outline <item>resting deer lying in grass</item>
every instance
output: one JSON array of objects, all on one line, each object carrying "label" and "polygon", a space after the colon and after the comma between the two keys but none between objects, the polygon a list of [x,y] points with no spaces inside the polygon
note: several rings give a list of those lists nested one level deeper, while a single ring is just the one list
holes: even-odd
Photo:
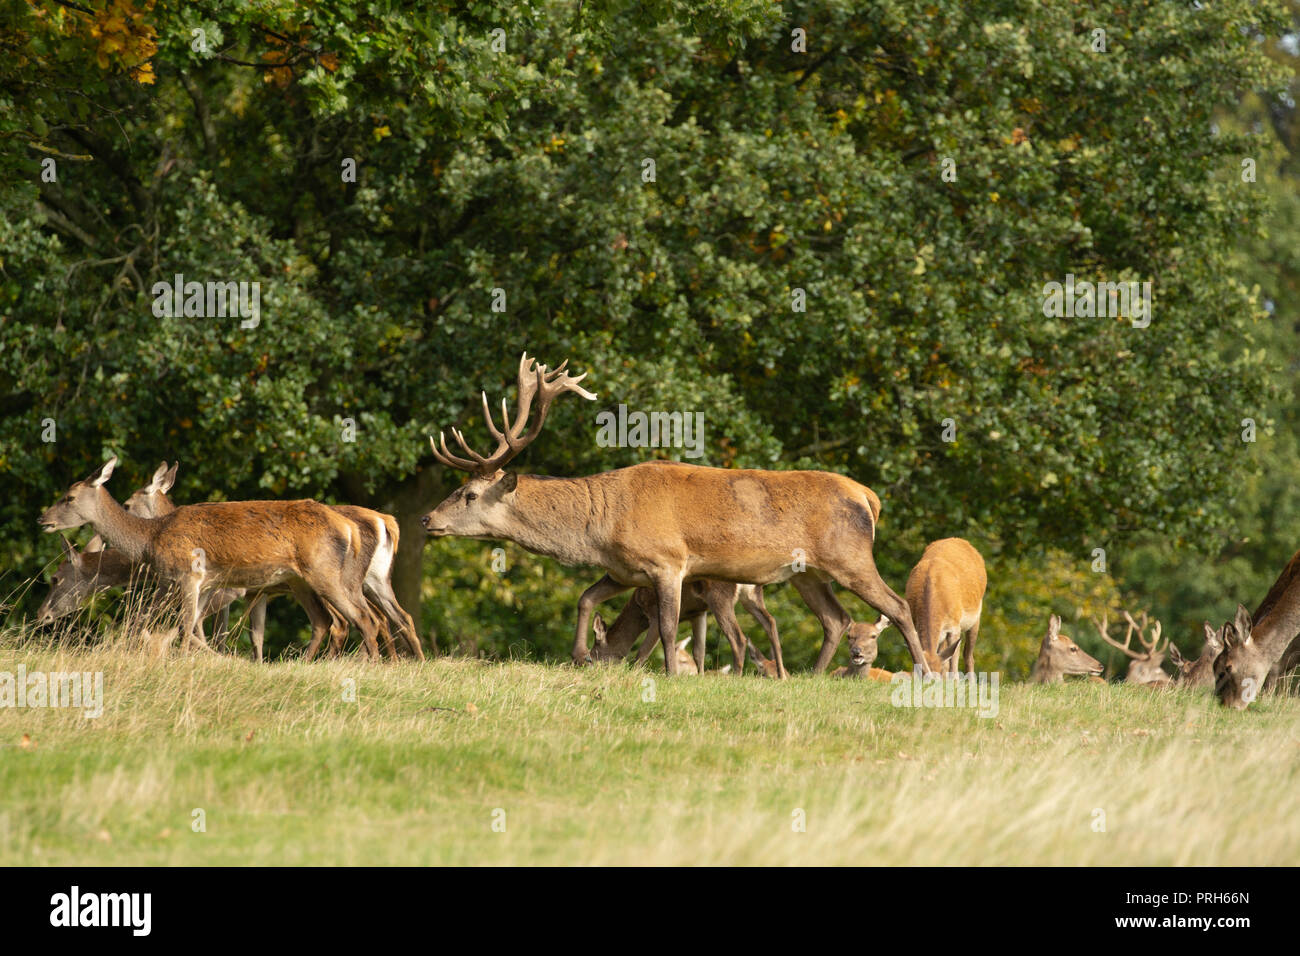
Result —
[{"label": "resting deer lying in grass", "polygon": [[377,623],[361,593],[365,568],[360,561],[360,538],[355,525],[319,503],[309,500],[285,502],[270,501],[224,502],[182,507],[165,517],[149,519],[129,514],[103,487],[117,464],[115,456],[84,481],[75,482],[57,503],[44,512],[38,522],[49,532],[89,525],[133,564],[147,565],[163,584],[180,594],[182,644],[210,650],[197,630],[204,595],[221,588],[261,588],[287,584],[312,617],[314,638],[319,640],[332,623],[326,606],[360,630],[368,655],[377,658]]},{"label": "resting deer lying in grass", "polygon": [[1056,683],[1071,675],[1092,675],[1098,679],[1105,669],[1100,662],[1086,653],[1071,639],[1060,631],[1061,620],[1054,614],[1049,617],[1049,625],[1029,680],[1034,683]]},{"label": "resting deer lying in grass", "polygon": [[935,672],[958,674],[957,648],[964,634],[963,665],[966,673],[974,673],[974,648],[978,635],[983,599],[987,583],[985,567],[981,554],[968,542],[960,538],[947,538],[931,542],[909,575],[906,586],[906,599],[928,663]]},{"label": "resting deer lying in grass", "polygon": [[[583,377],[538,365],[524,354],[518,372],[519,402],[513,423],[503,401],[503,429],[496,428],[484,393],[484,415],[497,447],[488,457],[472,450],[458,429],[451,430],[465,457],[451,453],[444,438],[430,445],[442,465],[471,473],[470,479],[420,520],[429,535],[505,539],[569,565],[595,565],[607,571],[600,600],[630,588],[653,587],[658,606],[658,630],[670,674],[676,673],[675,647],[683,583],[707,578],[763,585],[786,580],[806,565],[825,588],[833,578],[896,623],[915,661],[928,671],[906,603],[882,580],[871,557],[881,502],[871,490],[843,476],[827,472],[724,469],[665,462],[646,463],[582,478],[540,478],[503,470],[508,463],[538,437],[553,399],[568,391],[593,401],[596,396],[577,385]],[[580,619],[573,652],[576,663],[586,659],[588,619]],[[538,417],[528,421],[536,398]]]},{"label": "resting deer lying in grass", "polygon": [[850,665],[836,669],[831,675],[837,678],[862,678],[887,681],[892,679],[892,673],[872,666],[878,652],[878,636],[891,623],[888,618],[882,615],[874,624],[862,624],[849,636]]},{"label": "resting deer lying in grass", "polygon": [[1204,625],[1205,642],[1198,658],[1194,660],[1187,660],[1171,642],[1169,646],[1170,657],[1178,672],[1174,680],[1179,686],[1197,688],[1214,686],[1214,663],[1223,649],[1224,634],[1228,624],[1216,632],[1207,621]]},{"label": "resting deer lying in grass", "polygon": [[[1122,652],[1131,659],[1125,677],[1126,683],[1150,687],[1167,687],[1173,682],[1161,666],[1169,645],[1168,639],[1161,645],[1161,623],[1156,621],[1152,630],[1152,637],[1149,642],[1145,635],[1149,622],[1146,612],[1142,612],[1140,625],[1124,610],[1123,615],[1128,625],[1123,645],[1109,636],[1107,618],[1105,614],[1100,622],[1094,618],[1094,623],[1104,641]],[[1130,647],[1135,632],[1145,650],[1139,653]]]},{"label": "resting deer lying in grass", "polygon": [[[677,675],[698,675],[703,669],[695,664],[695,659],[686,647],[690,642],[690,637],[684,637],[672,647],[677,659]],[[598,614],[593,614],[591,618],[591,629],[595,634],[595,646],[607,646],[607,632],[604,626],[604,619]],[[645,643],[653,647],[658,641],[646,639]],[[638,659],[637,663],[646,663]]]},{"label": "resting deer lying in grass", "polygon": [[[360,557],[365,570],[363,593],[373,606],[391,621],[417,659],[424,660],[422,648],[416,634],[413,620],[398,603],[391,584],[391,571],[399,539],[397,521],[390,515],[357,506],[333,505],[328,507],[356,526],[360,539]],[[175,480],[177,464],[168,469],[165,461],[157,469],[150,484],[138,490],[125,503],[126,510],[146,518],[162,517],[175,511],[176,507],[167,494]],[[289,593],[288,588],[264,589],[254,596],[249,609],[251,635],[257,661],[262,661],[266,601],[279,594]],[[348,628],[342,619],[332,614],[331,635],[331,650],[336,655],[341,652]],[[388,658],[397,656],[389,628],[383,616],[375,615]],[[307,661],[314,657],[319,645],[319,637],[315,635],[305,654]]]}]

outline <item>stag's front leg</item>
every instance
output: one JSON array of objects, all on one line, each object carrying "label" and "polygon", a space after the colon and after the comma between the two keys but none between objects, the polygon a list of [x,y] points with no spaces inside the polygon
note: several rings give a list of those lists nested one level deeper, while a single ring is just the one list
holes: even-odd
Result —
[{"label": "stag's front leg", "polygon": [[675,644],[680,615],[682,573],[675,572],[670,575],[656,575],[654,588],[657,605],[659,634],[664,653],[666,673],[670,676],[678,674]]},{"label": "stag's front leg", "polygon": [[628,586],[622,585],[612,579],[609,575],[606,575],[582,593],[578,605],[578,617],[574,644],[571,654],[572,663],[580,666],[590,662],[590,654],[587,642],[587,638],[591,617],[597,605],[610,598],[629,589]]}]

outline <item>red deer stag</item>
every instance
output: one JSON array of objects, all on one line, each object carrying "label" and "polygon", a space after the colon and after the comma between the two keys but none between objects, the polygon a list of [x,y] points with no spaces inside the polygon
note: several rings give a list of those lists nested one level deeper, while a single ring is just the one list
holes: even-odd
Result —
[{"label": "red deer stag", "polygon": [[[482,400],[488,429],[499,444],[488,457],[474,451],[455,427],[451,431],[466,458],[450,452],[444,437],[430,443],[440,464],[470,473],[470,479],[420,520],[430,535],[511,540],[533,553],[549,556],[565,564],[603,566],[611,583],[603,598],[636,587],[653,587],[658,605],[659,634],[670,675],[676,673],[675,646],[683,583],[703,578],[764,585],[790,579],[800,561],[853,592],[900,627],[915,662],[929,673],[906,603],[882,580],[871,556],[880,501],[872,491],[845,477],[830,472],[721,469],[677,463],[646,463],[591,476],[567,479],[521,475],[503,468],[538,436],[554,398],[568,391],[595,400],[562,365],[552,371],[524,354],[519,364],[517,412],[513,424],[503,399],[503,430],[495,426],[485,393]],[[585,660],[587,620],[580,620],[574,656]],[[536,419],[529,421],[535,398],[539,405]]]},{"label": "red deer stag", "polygon": [[[1155,688],[1166,687],[1172,683],[1169,676],[1161,667],[1169,645],[1168,641],[1162,646],[1160,642],[1162,624],[1156,620],[1152,629],[1152,637],[1149,642],[1145,635],[1149,622],[1146,612],[1142,612],[1140,625],[1124,610],[1123,615],[1128,625],[1123,645],[1109,636],[1107,618],[1105,614],[1100,622],[1094,618],[1094,623],[1104,641],[1123,652],[1130,660],[1125,677],[1126,683]],[[1134,651],[1130,645],[1135,632],[1144,648],[1142,652]]]},{"label": "red deer stag", "polygon": [[321,601],[361,632],[368,655],[377,658],[377,624],[362,595],[363,572],[358,531],[351,522],[317,502],[311,500],[224,502],[182,507],[165,517],[150,519],[129,514],[104,488],[118,460],[114,456],[86,480],[73,483],[61,499],[43,513],[38,522],[49,532],[89,525],[133,564],[145,564],[180,597],[182,643],[209,650],[197,627],[205,593],[224,588],[259,588],[285,584],[308,609],[317,638],[330,628],[330,615],[321,613]]}]

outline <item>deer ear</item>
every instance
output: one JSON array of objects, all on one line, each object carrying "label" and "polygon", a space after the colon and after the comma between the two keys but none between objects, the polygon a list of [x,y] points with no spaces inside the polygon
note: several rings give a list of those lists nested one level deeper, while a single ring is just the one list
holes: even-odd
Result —
[{"label": "deer ear", "polygon": [[113,456],[95,473],[88,479],[88,483],[93,486],[102,486],[112,475],[118,460],[116,456]]},{"label": "deer ear", "polygon": [[1049,618],[1049,624],[1047,638],[1049,641],[1053,641],[1058,637],[1061,623],[1059,616],[1052,614]]},{"label": "deer ear", "polygon": [[1183,656],[1175,644],[1170,643],[1168,646],[1171,661],[1177,665],[1183,664],[1184,660]]},{"label": "deer ear", "polygon": [[877,626],[878,632],[882,631],[890,626],[892,622],[890,620],[886,615],[882,614],[877,621]]},{"label": "deer ear", "polygon": [[82,552],[87,554],[101,552],[104,547],[104,542],[101,536],[97,534],[90,540]]},{"label": "deer ear", "polygon": [[1234,622],[1234,626],[1237,632],[1238,641],[1243,644],[1250,642],[1253,626],[1250,614],[1244,606],[1239,604]]},{"label": "deer ear", "polygon": [[595,644],[604,644],[606,641],[606,626],[600,615],[595,615],[592,622],[595,640]]},{"label": "deer ear", "polygon": [[177,461],[168,469],[164,477],[162,485],[159,490],[164,493],[169,492],[174,485],[176,479],[179,462]]},{"label": "deer ear", "polygon": [[514,471],[505,471],[499,483],[504,493],[510,493],[516,490],[518,476]]},{"label": "deer ear", "polygon": [[79,557],[78,552],[66,535],[60,534],[60,538],[62,542],[65,556],[69,560],[75,563]]}]

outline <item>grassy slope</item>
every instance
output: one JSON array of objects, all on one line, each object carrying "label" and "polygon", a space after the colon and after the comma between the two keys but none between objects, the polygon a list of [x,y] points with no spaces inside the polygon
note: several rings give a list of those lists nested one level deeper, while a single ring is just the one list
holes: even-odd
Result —
[{"label": "grassy slope", "polygon": [[[828,863],[1296,864],[1300,858],[1300,701],[1269,699],[1244,714],[1222,712],[1209,695],[1073,683],[1055,687],[1004,686],[995,720],[966,711],[894,708],[889,685],[798,676],[785,684],[717,676],[655,681],[657,702],[642,702],[647,672],[449,660],[370,667],[358,661],[261,666],[228,657],[148,659],[125,650],[57,651],[0,647],[0,669],[104,670],[106,712],[95,721],[68,710],[0,709],[0,864]],[[344,678],[357,680],[357,703],[343,701]],[[206,811],[206,833],[190,829],[193,809]],[[1106,833],[1093,832],[1094,808],[1105,811]],[[506,832],[491,829],[495,808],[505,810]],[[806,812],[806,833],[791,828],[796,809]]]}]

